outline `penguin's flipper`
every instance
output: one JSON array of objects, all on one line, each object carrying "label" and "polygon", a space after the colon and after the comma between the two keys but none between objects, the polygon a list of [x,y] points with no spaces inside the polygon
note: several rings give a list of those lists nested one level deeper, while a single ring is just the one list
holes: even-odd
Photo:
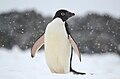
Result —
[{"label": "penguin's flipper", "polygon": [[76,51],[80,61],[81,61],[81,57],[79,48],[78,48],[77,44],[74,40],[71,35],[67,36],[69,37],[69,40],[74,50]]},{"label": "penguin's flipper", "polygon": [[31,50],[31,57],[33,58],[38,50],[41,48],[44,43],[44,33],[34,44]]}]

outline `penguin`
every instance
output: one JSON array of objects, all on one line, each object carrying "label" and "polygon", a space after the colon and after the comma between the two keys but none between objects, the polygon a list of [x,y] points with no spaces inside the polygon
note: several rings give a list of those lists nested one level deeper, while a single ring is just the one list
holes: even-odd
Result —
[{"label": "penguin", "polygon": [[64,9],[62,9],[58,10],[55,14],[55,16],[54,16],[52,21],[48,24],[45,30],[45,31],[40,37],[34,44],[31,50],[31,57],[33,58],[38,50],[43,46],[41,45],[44,45],[45,51],[45,56],[46,62],[51,72],[54,73],[67,74],[65,73],[73,72],[75,74],[79,74],[83,75],[87,73],[85,73],[76,71],[73,69],[72,68],[72,64],[73,48],[76,51],[80,61],[81,61],[81,57],[79,48],[78,48],[77,44],[71,35],[69,30],[68,25],[66,21],[71,17],[75,15],[75,13],[70,12]]}]

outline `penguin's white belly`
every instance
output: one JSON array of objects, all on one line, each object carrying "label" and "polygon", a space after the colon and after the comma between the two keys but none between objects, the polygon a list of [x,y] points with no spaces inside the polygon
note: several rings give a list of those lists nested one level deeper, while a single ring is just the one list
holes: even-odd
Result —
[{"label": "penguin's white belly", "polygon": [[69,42],[67,33],[64,25],[65,25],[63,21],[62,23],[62,20],[58,18],[57,17],[54,21],[47,26],[45,34],[45,51],[46,61],[48,65],[49,69],[50,67],[51,72],[58,73],[68,73],[70,70],[70,61],[71,51],[71,47],[70,42]]}]

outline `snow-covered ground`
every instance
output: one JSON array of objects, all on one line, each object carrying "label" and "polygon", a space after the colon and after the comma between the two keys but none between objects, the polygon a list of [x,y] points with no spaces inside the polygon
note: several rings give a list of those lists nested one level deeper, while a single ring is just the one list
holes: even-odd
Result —
[{"label": "snow-covered ground", "polygon": [[[15,47],[11,50],[7,50],[7,49],[0,48],[0,79],[120,79],[120,57],[116,55],[112,54],[96,55],[82,55],[82,62],[79,62],[79,61],[76,55],[73,56],[73,67],[74,69],[80,71],[85,72],[88,74],[86,75],[75,75],[71,73],[65,74],[52,74],[49,70],[46,64],[45,60],[44,51],[40,51],[40,54],[39,52],[33,60],[30,56],[30,50],[23,51],[18,48],[19,47]],[[94,75],[90,75],[90,73],[94,73]]]}]

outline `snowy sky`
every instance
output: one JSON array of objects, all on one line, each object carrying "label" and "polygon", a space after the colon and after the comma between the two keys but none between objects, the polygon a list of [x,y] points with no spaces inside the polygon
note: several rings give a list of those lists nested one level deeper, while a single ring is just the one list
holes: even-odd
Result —
[{"label": "snowy sky", "polygon": [[120,0],[0,0],[0,12],[12,10],[11,9],[19,10],[34,9],[40,12],[41,12],[46,15],[52,15],[56,12],[55,11],[61,8],[64,8],[74,12],[77,14],[82,15],[90,11],[90,12],[92,11],[102,13],[110,13],[110,14],[118,17],[119,16],[120,18]]}]

